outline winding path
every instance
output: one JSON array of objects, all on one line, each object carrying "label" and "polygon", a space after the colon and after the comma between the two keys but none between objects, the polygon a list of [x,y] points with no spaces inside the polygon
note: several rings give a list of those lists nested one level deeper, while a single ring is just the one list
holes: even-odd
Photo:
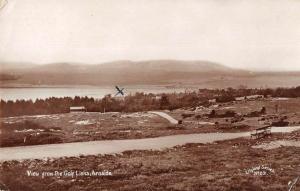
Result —
[{"label": "winding path", "polygon": [[164,112],[154,111],[150,111],[152,112],[148,112],[150,113],[158,115],[166,119],[172,124],[178,124],[178,120],[175,119],[171,116]]}]

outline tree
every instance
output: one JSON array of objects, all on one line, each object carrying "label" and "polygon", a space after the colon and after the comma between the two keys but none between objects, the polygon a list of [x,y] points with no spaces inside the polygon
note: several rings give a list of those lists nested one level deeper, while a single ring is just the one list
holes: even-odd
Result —
[{"label": "tree", "polygon": [[160,108],[162,109],[166,109],[170,104],[168,97],[166,94],[164,94],[161,96],[160,103]]},{"label": "tree", "polygon": [[266,112],[266,108],[264,107],[263,106],[260,112],[261,114],[265,114]]}]

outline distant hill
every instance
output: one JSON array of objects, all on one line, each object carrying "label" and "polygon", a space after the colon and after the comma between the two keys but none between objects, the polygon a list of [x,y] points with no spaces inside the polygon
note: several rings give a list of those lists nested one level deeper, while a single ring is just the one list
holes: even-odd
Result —
[{"label": "distant hill", "polygon": [[0,73],[0,81],[13,81],[18,79],[19,77],[15,75],[12,74]]},{"label": "distant hill", "polygon": [[[189,61],[167,60],[155,60],[134,62],[125,60],[93,65],[73,63],[57,63],[42,65],[31,65],[24,67],[15,67],[10,69],[6,66],[6,71],[10,70],[21,77],[13,82],[6,82],[1,84],[7,86],[15,84],[24,85],[48,85],[52,86],[63,85],[93,85],[97,86],[106,85],[177,85],[194,85],[203,88],[205,87],[210,88],[235,87],[241,85],[246,85],[250,87],[281,86],[294,86],[300,83],[299,73],[263,73],[240,70],[224,66],[220,64],[207,61]],[[297,77],[292,79],[291,75]]]}]

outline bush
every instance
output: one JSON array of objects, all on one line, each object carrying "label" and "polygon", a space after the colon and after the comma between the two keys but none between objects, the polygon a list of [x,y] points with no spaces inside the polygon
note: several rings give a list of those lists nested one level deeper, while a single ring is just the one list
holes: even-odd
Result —
[{"label": "bush", "polygon": [[284,127],[289,125],[289,122],[281,120],[280,121],[274,122],[273,121],[271,125],[277,127]]},{"label": "bush", "polygon": [[191,114],[183,113],[182,116],[184,119],[190,117],[191,117],[195,114]]}]

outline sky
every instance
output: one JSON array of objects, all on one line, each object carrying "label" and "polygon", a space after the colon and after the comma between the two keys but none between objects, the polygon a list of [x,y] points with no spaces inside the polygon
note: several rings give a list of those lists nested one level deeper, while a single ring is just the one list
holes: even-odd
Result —
[{"label": "sky", "polygon": [[220,63],[232,67],[257,70],[300,70],[300,0],[7,0],[6,4],[0,11],[0,62],[27,62],[39,64],[44,64],[56,62],[71,62],[91,64],[120,60],[150,60],[155,59],[206,60]]}]

